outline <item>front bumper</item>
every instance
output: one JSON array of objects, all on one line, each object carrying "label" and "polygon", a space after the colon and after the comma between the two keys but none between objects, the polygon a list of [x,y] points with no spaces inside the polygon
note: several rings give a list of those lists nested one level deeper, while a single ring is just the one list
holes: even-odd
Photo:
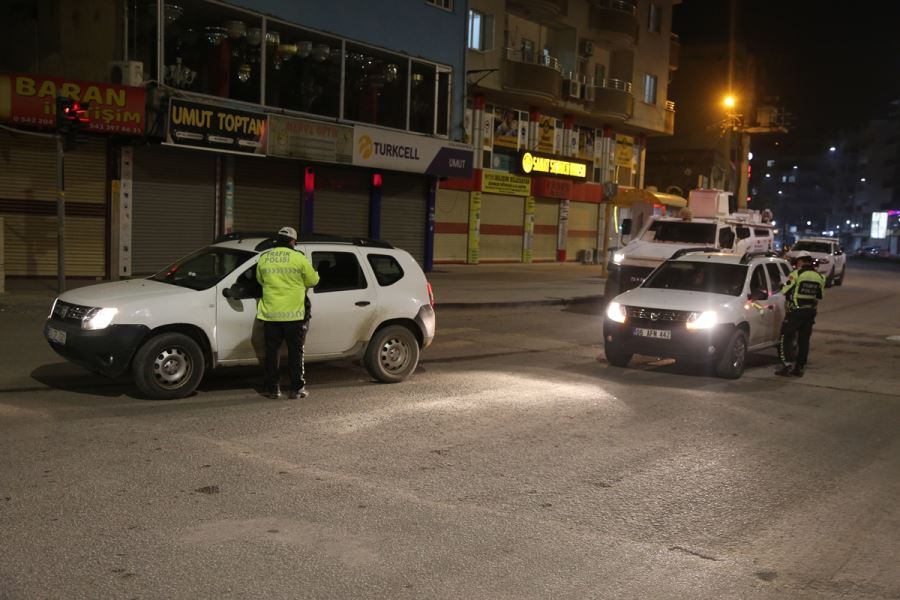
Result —
[{"label": "front bumper", "polygon": [[[734,330],[734,326],[730,324],[721,324],[706,330],[688,330],[683,322],[655,322],[628,319],[623,325],[605,317],[603,331],[605,344],[613,344],[619,352],[669,358],[691,362],[704,362],[721,356]],[[634,333],[637,328],[669,331],[670,339],[660,339],[641,336]]]},{"label": "front bumper", "polygon": [[48,319],[45,324],[43,333],[50,346],[63,357],[92,371],[115,378],[127,369],[136,350],[149,331],[149,327],[142,325],[113,325],[101,330],[84,330],[77,324],[69,323],[59,319]]}]

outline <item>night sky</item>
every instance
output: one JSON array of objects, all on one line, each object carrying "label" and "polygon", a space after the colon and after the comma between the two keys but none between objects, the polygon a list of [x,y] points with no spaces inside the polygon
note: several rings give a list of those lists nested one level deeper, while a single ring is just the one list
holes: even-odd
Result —
[{"label": "night sky", "polygon": [[693,42],[727,42],[729,37],[729,12],[731,5],[737,9],[736,36],[758,60],[761,67],[758,96],[779,96],[788,111],[794,114],[794,133],[805,137],[818,134],[826,139],[838,131],[886,114],[891,100],[900,99],[900,21],[894,19],[890,3],[858,2],[815,2],[808,0],[685,0],[674,8],[673,29],[685,46]]}]

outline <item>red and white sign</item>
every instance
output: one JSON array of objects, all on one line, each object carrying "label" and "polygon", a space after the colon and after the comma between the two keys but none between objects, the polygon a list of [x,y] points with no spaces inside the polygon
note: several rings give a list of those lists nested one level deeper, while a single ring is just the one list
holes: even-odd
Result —
[{"label": "red and white sign", "polygon": [[90,105],[87,114],[91,123],[85,130],[94,132],[133,135],[144,134],[146,118],[146,92],[144,88],[55,78],[24,74],[0,74],[0,120],[20,125],[53,128],[55,124],[56,96],[61,95]]}]

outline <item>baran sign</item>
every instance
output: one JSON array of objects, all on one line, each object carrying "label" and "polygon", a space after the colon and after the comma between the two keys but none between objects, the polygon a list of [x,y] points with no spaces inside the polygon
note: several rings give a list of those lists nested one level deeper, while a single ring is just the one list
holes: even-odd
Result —
[{"label": "baran sign", "polygon": [[566,157],[529,152],[525,152],[520,155],[519,166],[522,173],[527,174],[548,175],[583,180],[587,178],[588,162]]},{"label": "baran sign", "polygon": [[142,135],[145,128],[146,93],[143,88],[19,74],[0,74],[0,120],[20,125],[51,128],[55,126],[56,96],[62,96],[89,104],[87,115],[90,119],[90,125],[85,130],[93,132],[134,135]]},{"label": "baran sign", "polygon": [[358,125],[354,126],[353,150],[353,165],[417,173],[422,173],[444,177],[467,178],[471,176],[473,163],[473,151],[471,146],[434,138]]},{"label": "baran sign", "polygon": [[248,154],[265,154],[266,114],[239,110],[172,98],[170,104],[167,142],[175,145]]}]

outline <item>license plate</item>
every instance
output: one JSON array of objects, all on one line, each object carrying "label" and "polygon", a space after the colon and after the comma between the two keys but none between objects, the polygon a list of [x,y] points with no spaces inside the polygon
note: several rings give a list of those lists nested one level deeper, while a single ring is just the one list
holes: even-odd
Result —
[{"label": "license plate", "polygon": [[634,328],[633,332],[635,336],[659,339],[671,339],[671,331],[667,330],[648,329],[640,328]]},{"label": "license plate", "polygon": [[47,327],[47,336],[49,340],[53,342],[61,345],[65,345],[67,335],[65,331],[59,330],[52,327]]}]

